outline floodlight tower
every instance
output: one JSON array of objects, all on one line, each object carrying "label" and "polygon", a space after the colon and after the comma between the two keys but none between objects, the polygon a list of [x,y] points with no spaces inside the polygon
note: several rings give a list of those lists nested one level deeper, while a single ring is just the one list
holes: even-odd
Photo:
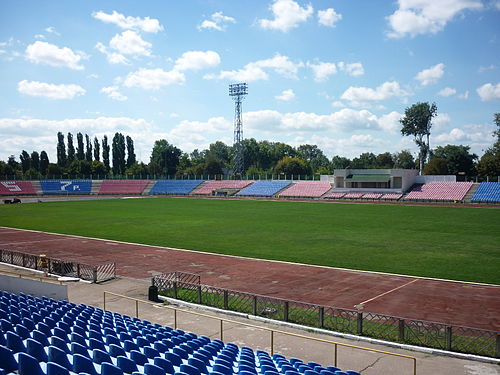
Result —
[{"label": "floodlight tower", "polygon": [[235,176],[236,175],[242,176],[244,169],[244,163],[243,146],[242,142],[243,138],[243,132],[242,115],[241,106],[244,96],[248,94],[248,88],[247,83],[240,83],[236,84],[229,84],[229,96],[231,96],[235,102],[234,134],[234,141],[233,145],[234,149],[234,168],[233,172]]}]

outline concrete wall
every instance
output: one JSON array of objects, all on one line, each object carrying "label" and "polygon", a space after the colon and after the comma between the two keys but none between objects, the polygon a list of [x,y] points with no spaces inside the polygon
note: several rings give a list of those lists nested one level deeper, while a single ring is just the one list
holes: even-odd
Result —
[{"label": "concrete wall", "polygon": [[423,184],[431,182],[456,182],[456,176],[454,175],[424,175],[420,176],[417,176],[415,182]]},{"label": "concrete wall", "polygon": [[20,294],[20,292],[39,297],[48,297],[57,300],[67,300],[68,298],[67,286],[54,283],[40,281],[31,279],[9,276],[0,274],[0,289],[12,293]]}]

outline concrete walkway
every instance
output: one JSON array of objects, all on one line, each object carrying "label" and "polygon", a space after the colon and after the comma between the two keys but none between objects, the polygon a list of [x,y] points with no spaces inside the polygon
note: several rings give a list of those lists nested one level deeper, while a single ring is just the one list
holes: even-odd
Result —
[{"label": "concrete walkway", "polygon": [[[330,336],[311,333],[306,330],[294,329],[274,324],[265,323],[219,313],[208,312],[201,308],[188,308],[181,306],[182,310],[193,311],[245,323],[353,345],[417,357],[417,374],[468,375],[500,375],[500,366],[498,365],[434,355],[398,349]],[[364,374],[379,375],[413,375],[413,364],[411,360],[349,348],[339,347],[337,366],[345,370],[350,369]],[[144,280],[120,278],[100,284],[92,284],[81,282],[67,283],[69,300],[75,303],[82,303],[102,308],[104,290],[147,301],[149,282]],[[275,351],[289,357],[297,357],[305,361],[315,361],[325,366],[333,364],[333,346],[303,339],[275,333],[274,342]],[[243,326],[233,323],[223,323],[224,342],[233,342],[240,346],[244,345],[270,352],[270,333],[256,328]],[[213,338],[220,338],[220,324],[219,320],[178,312],[177,317],[178,328]],[[139,318],[174,327],[174,314],[172,310],[148,304],[139,304]],[[134,301],[109,295],[106,298],[106,309],[131,316],[136,315],[136,305]],[[3,270],[34,274],[33,272],[0,264],[0,272]]]}]

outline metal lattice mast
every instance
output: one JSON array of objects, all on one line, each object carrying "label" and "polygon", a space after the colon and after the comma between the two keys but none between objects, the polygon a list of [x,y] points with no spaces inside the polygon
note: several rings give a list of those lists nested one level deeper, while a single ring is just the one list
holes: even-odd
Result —
[{"label": "metal lattice mast", "polygon": [[242,142],[243,138],[243,132],[242,115],[241,106],[244,96],[248,94],[248,87],[246,83],[240,83],[236,84],[229,84],[229,96],[231,96],[235,102],[234,134],[234,141],[233,145],[234,149],[234,167],[233,171],[234,175],[242,176],[244,171],[244,161],[243,146]]}]

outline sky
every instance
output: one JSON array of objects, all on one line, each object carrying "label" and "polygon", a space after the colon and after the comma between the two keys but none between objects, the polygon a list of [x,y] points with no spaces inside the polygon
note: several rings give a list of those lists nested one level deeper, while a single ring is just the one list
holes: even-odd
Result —
[{"label": "sky", "polygon": [[417,155],[417,149],[411,137],[401,137],[399,121],[406,108],[417,102],[436,102],[438,110],[431,132],[431,147],[448,144],[467,145],[479,156],[493,143],[493,114],[500,111],[500,0],[400,0],[396,1],[342,0],[260,0],[112,1],[0,0],[0,161],[14,154],[18,161],[21,151],[46,151],[51,161],[56,162],[57,132],[83,133],[100,138],[120,132],[133,138],[138,160],[148,163],[155,140],[164,139],[186,152],[205,149],[215,141],[233,144],[234,103],[228,95],[228,84],[243,82],[248,83],[248,93],[243,102],[243,134],[245,138],[283,142],[293,145],[316,144],[330,157],[337,155],[352,158],[364,152],[396,152],[406,149]]}]

